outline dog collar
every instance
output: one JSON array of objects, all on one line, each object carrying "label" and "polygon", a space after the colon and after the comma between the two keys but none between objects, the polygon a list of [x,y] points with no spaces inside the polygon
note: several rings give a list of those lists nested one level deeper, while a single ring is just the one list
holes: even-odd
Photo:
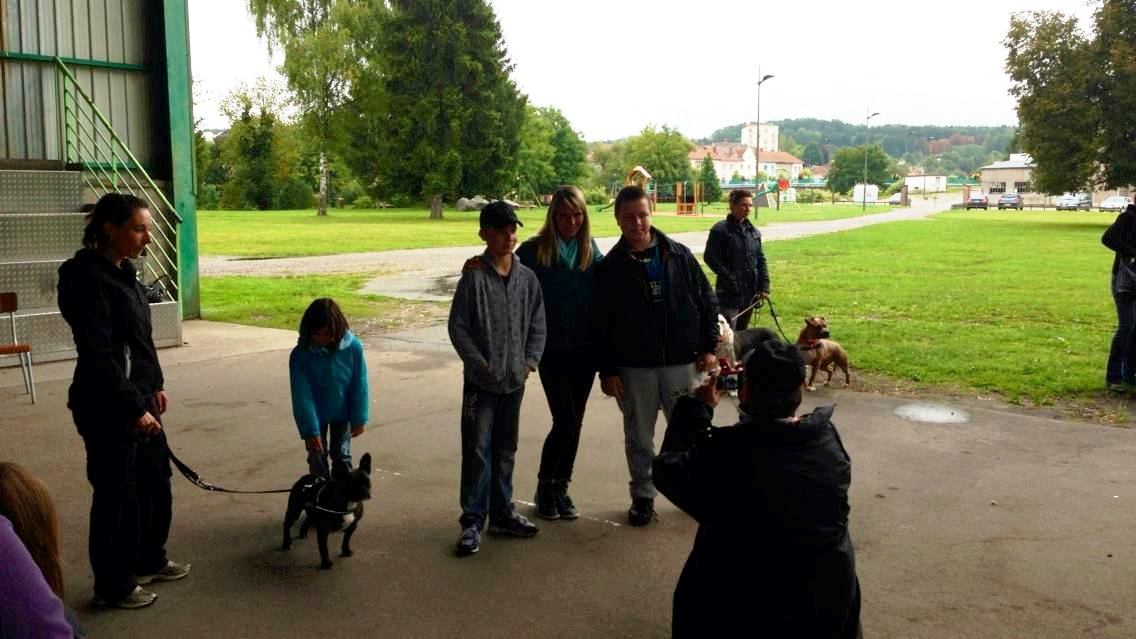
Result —
[{"label": "dog collar", "polygon": [[797,345],[800,350],[809,350],[818,349],[822,346],[819,339],[815,339],[813,340],[808,340],[802,343],[798,343]]}]

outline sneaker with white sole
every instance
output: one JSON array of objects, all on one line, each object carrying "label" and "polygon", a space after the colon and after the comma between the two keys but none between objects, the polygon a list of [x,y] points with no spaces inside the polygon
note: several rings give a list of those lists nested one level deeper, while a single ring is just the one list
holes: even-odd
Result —
[{"label": "sneaker with white sole", "polygon": [[479,521],[463,527],[456,545],[456,551],[459,556],[468,556],[479,552],[481,533],[480,535],[481,525]]},{"label": "sneaker with white sole", "polygon": [[157,598],[157,594],[136,586],[132,592],[124,598],[116,602],[109,602],[97,596],[92,601],[93,605],[104,608],[135,609],[146,607],[154,603]]},{"label": "sneaker with white sole", "polygon": [[166,565],[161,569],[153,574],[141,575],[137,576],[136,581],[139,585],[146,585],[155,582],[175,581],[184,578],[189,574],[191,566],[189,563],[181,564],[171,561],[167,561]]}]

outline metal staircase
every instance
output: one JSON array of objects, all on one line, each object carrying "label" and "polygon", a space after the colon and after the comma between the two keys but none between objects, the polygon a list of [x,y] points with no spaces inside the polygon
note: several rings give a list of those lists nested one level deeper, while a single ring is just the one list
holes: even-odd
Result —
[{"label": "metal staircase", "polygon": [[[80,249],[84,225],[83,204],[91,204],[107,191],[131,192],[149,203],[153,218],[152,243],[136,265],[140,278],[147,283],[161,279],[169,300],[151,304],[155,345],[159,347],[181,345],[176,232],[181,219],[158,184],[150,177],[63,63],[56,58],[56,86],[62,162],[57,170],[0,170],[0,292],[16,291],[20,307],[16,319],[21,340],[32,344],[35,361],[66,359],[76,356],[70,329],[59,313],[56,298],[57,272],[61,263]],[[11,332],[6,319],[0,320],[0,344],[9,343]],[[16,357],[0,358],[0,366],[18,364]]]}]

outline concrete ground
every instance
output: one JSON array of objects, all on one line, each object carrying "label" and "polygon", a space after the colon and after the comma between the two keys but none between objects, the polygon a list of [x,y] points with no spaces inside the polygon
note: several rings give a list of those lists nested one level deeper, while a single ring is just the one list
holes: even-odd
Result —
[{"label": "concrete ground", "polygon": [[[90,490],[85,478],[83,449],[64,404],[72,363],[38,365],[39,405],[31,406],[13,369],[0,371],[2,458],[25,464],[48,483],[60,512],[67,598],[93,637],[303,637],[433,637],[474,636],[656,637],[668,635],[671,593],[696,531],[690,519],[660,498],[660,522],[641,530],[624,526],[628,502],[620,417],[616,405],[594,389],[571,491],[585,516],[574,522],[545,522],[534,540],[486,539],[478,556],[456,559],[460,367],[441,330],[432,329],[369,340],[367,353],[371,374],[374,424],[352,445],[356,456],[369,451],[376,457],[376,492],[354,542],[356,555],[320,572],[314,539],[299,542],[287,553],[278,550],[285,496],[207,493],[174,476],[175,519],[168,547],[173,558],[194,563],[188,580],[154,586],[160,597],[153,607],[138,611],[95,611],[88,604],[92,586],[85,546]],[[853,460],[851,528],[863,591],[863,626],[867,637],[1136,637],[1136,507],[1136,431],[1040,419],[979,405],[950,407],[971,419],[950,425],[909,421],[894,414],[906,400],[842,390],[822,390],[807,397],[808,405],[837,402],[836,422]],[[291,420],[286,364],[294,333],[204,322],[185,324],[185,347],[161,351],[173,405],[165,420],[173,450],[211,482],[231,488],[286,488],[305,470],[304,453]],[[515,478],[516,499],[529,512],[539,454],[550,417],[536,378],[527,389]],[[724,403],[717,422],[731,423],[733,411]]]}]

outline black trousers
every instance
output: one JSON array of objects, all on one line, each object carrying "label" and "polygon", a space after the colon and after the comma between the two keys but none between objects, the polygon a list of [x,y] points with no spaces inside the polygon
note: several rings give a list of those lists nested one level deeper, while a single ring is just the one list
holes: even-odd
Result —
[{"label": "black trousers", "polygon": [[136,586],[136,575],[152,574],[167,564],[165,547],[172,519],[171,471],[165,431],[149,437],[122,437],[122,424],[98,424],[98,418],[76,416],[76,422],[81,424],[87,455],[87,477],[93,489],[89,534],[89,555],[95,578],[94,589],[96,596],[109,602],[117,602],[129,595]]},{"label": "black trousers", "polygon": [[589,358],[581,356],[579,352],[563,351],[546,352],[539,366],[539,374],[553,420],[551,429],[543,446],[538,476],[539,480],[571,480],[586,406],[595,378],[596,370]]}]

